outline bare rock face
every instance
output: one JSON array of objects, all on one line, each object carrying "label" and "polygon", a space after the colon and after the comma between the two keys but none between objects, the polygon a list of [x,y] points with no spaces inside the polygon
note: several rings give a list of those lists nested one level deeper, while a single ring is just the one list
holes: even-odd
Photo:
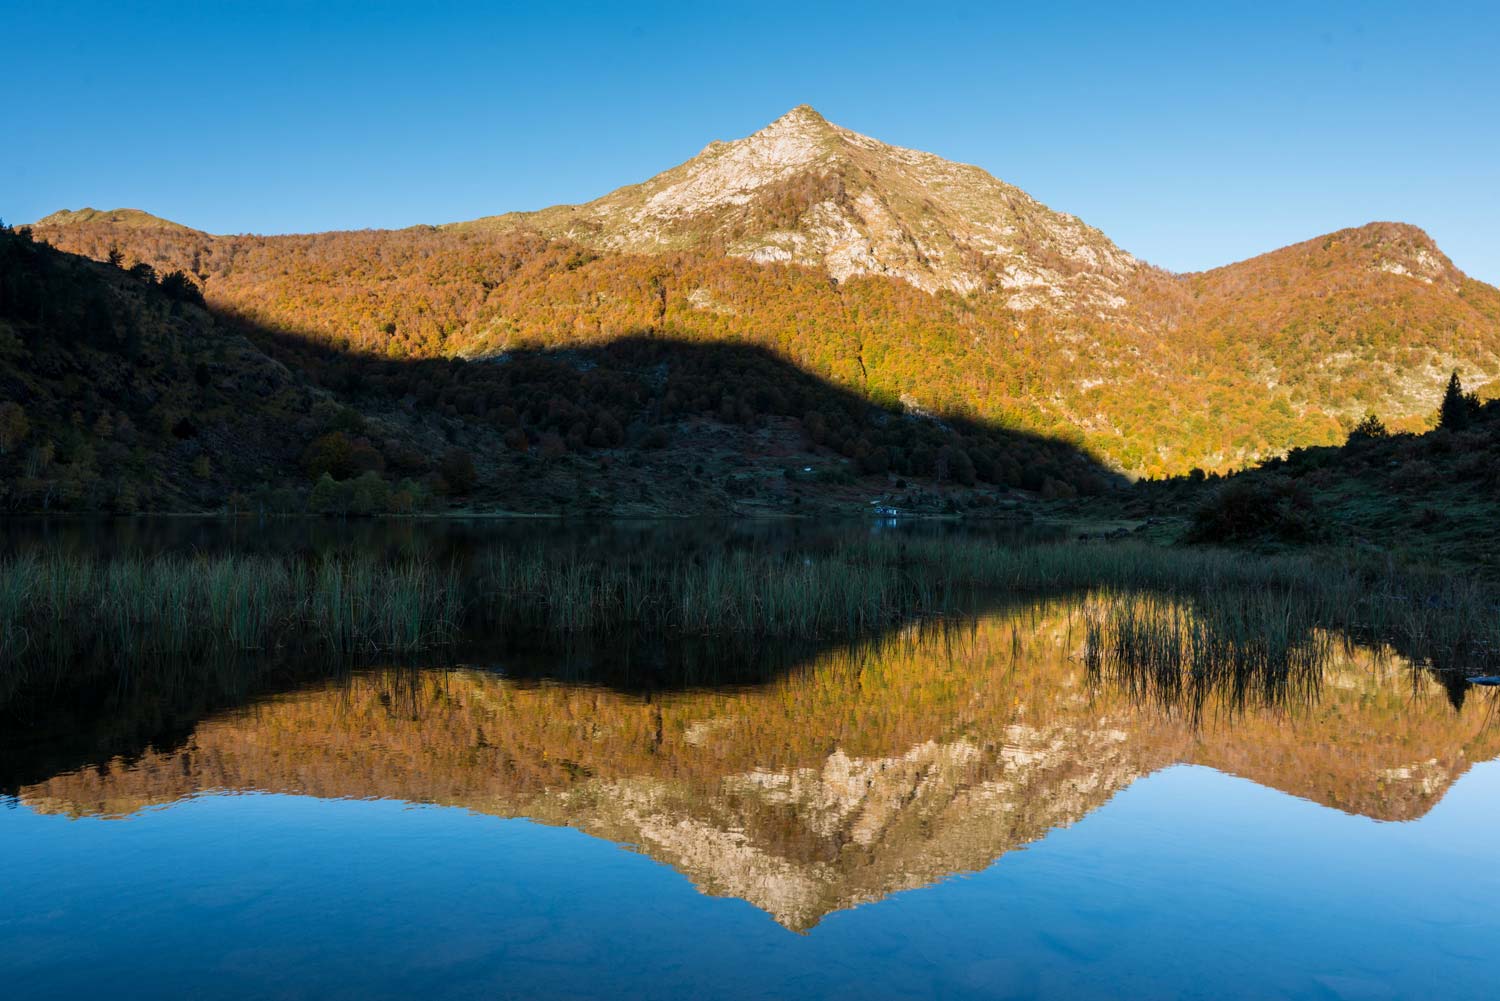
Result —
[{"label": "bare rock face", "polygon": [[1126,304],[1120,289],[1143,265],[1099,232],[1071,215],[1055,212],[977,167],[951,162],[928,153],[892,146],[832,124],[810,107],[799,106],[747,139],[711,143],[698,156],[639,185],[628,186],[587,204],[493,217],[466,225],[528,227],[607,250],[647,253],[710,247],[757,262],[820,265],[839,281],[866,273],[900,278],[925,291],[1004,291],[1013,309],[1052,307],[1110,313]]}]

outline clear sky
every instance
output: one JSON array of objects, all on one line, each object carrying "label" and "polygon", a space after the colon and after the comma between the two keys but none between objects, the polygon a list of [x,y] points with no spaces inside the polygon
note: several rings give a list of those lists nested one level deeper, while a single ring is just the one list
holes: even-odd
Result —
[{"label": "clear sky", "polygon": [[681,162],[710,142],[749,134],[799,103],[810,103],[832,121],[883,140],[978,164],[1057,209],[1075,213],[1145,260],[1180,271],[1214,266],[1339,228],[1385,218],[1422,225],[1469,274],[1500,284],[1500,3],[1158,4],[868,4],[859,3],[567,4],[178,3],[0,0],[6,104],[0,174],[0,218],[23,223],[62,207],[137,207],[211,232],[288,232],[440,222],[588,199]]}]

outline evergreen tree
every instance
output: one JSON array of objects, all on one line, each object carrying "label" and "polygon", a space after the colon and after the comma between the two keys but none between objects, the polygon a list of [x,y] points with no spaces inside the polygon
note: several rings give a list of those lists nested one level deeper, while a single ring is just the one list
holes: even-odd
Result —
[{"label": "evergreen tree", "polygon": [[1450,430],[1460,430],[1468,426],[1472,417],[1479,411],[1479,401],[1474,393],[1464,393],[1458,373],[1454,370],[1447,385],[1439,413],[1439,427]]}]

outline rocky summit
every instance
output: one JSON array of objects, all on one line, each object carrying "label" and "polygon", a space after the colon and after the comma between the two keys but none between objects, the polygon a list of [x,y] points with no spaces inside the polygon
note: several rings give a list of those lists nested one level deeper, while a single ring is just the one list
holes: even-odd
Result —
[{"label": "rocky summit", "polygon": [[1051,210],[1021,190],[974,166],[952,162],[932,154],[890,145],[833,124],[803,104],[747,138],[713,142],[695,157],[640,184],[626,186],[589,203],[487,218],[466,225],[530,228],[606,250],[646,253],[710,247],[756,262],[823,266],[835,280],[868,274],[900,278],[924,291],[1000,291],[1014,310],[1053,306],[1109,313],[1126,304],[1121,288],[1143,265],[1099,232],[1073,216]]}]

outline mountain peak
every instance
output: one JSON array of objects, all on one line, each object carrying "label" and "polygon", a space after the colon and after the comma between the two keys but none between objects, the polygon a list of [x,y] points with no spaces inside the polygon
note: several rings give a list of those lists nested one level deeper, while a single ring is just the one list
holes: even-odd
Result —
[{"label": "mountain peak", "polygon": [[643,253],[706,249],[758,262],[821,266],[836,280],[871,274],[900,278],[924,291],[1003,291],[1014,309],[1043,307],[1109,313],[1123,306],[1122,286],[1141,265],[1100,233],[1071,216],[1056,212],[979,168],[915,150],[893,146],[835,125],[804,103],[744,139],[713,142],[693,158],[642,183],[625,187],[587,204],[480,220],[481,225],[529,228],[605,249]]},{"label": "mountain peak", "polygon": [[1333,232],[1202,273],[1217,282],[1227,279],[1233,284],[1276,285],[1275,275],[1293,270],[1318,277],[1318,281],[1349,283],[1389,275],[1428,285],[1439,284],[1456,290],[1465,277],[1426,231],[1414,225],[1400,222],[1378,221]]},{"label": "mountain peak", "polygon": [[800,127],[815,126],[828,126],[832,124],[820,113],[809,104],[800,104],[787,112],[777,119],[767,127],[786,126],[796,126]]}]

